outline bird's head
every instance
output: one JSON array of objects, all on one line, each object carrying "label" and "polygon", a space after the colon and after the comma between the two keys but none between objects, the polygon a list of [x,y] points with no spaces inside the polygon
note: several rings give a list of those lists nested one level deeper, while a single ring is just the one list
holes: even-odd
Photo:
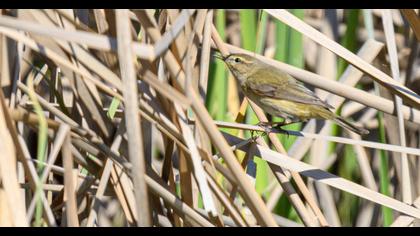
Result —
[{"label": "bird's head", "polygon": [[227,65],[230,70],[233,74],[240,82],[244,81],[247,77],[251,75],[252,71],[258,67],[259,63],[258,64],[259,60],[252,56],[245,54],[231,54],[223,58],[224,61]]}]

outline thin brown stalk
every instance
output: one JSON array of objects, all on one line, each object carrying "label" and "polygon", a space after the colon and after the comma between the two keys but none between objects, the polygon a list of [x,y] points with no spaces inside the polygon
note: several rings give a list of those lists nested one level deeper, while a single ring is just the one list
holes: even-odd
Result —
[{"label": "thin brown stalk", "polygon": [[413,31],[416,36],[417,40],[420,41],[420,22],[419,17],[416,13],[414,9],[401,9],[401,11],[402,13],[409,23]]},{"label": "thin brown stalk", "polygon": [[63,123],[63,126],[67,126],[67,131],[65,135],[62,150],[63,159],[64,177],[64,188],[66,207],[67,225],[71,227],[78,227],[79,223],[77,211],[76,195],[74,179],[73,160],[72,155],[70,149],[71,145],[69,131],[69,127]]},{"label": "thin brown stalk", "polygon": [[209,185],[219,200],[225,207],[227,211],[231,216],[233,220],[237,225],[241,227],[248,226],[247,222],[244,219],[236,206],[216,182],[210,175],[211,174],[207,174],[207,178],[209,183]]},{"label": "thin brown stalk", "polygon": [[[28,226],[25,214],[25,209],[22,203],[21,199],[21,195],[19,193],[19,186],[18,179],[16,171],[16,152],[15,147],[9,133],[9,129],[5,120],[4,112],[7,112],[7,107],[3,107],[4,101],[0,106],[0,137],[2,141],[0,143],[0,150],[2,150],[0,160],[0,177],[2,184],[2,188],[4,192],[4,199],[8,204],[8,206],[13,206],[13,209],[9,207],[7,210],[10,216],[10,220],[14,226]],[[2,95],[0,99],[4,99]]]},{"label": "thin brown stalk", "polygon": [[[34,33],[45,36],[59,39],[64,40],[69,42],[78,43],[85,45],[91,48],[100,50],[113,52],[117,52],[116,39],[111,37],[89,32],[81,31],[69,31],[55,27],[47,27],[41,24],[32,22],[31,21],[17,20],[13,17],[5,16],[0,16],[0,25],[5,27],[12,28],[16,30],[22,30],[28,32]],[[152,46],[139,43],[133,43],[136,49],[136,52],[140,58],[151,59],[155,57]]]},{"label": "thin brown stalk", "polygon": [[140,118],[138,115],[138,104],[137,85],[134,66],[133,62],[134,58],[130,46],[131,44],[130,23],[128,15],[128,10],[116,10],[117,33],[118,45],[118,54],[120,62],[121,73],[123,82],[123,94],[125,102],[125,120],[127,128],[128,144],[129,157],[134,169],[133,174],[134,191],[136,200],[136,208],[139,226],[151,226],[151,210],[149,205],[145,179],[145,161],[143,155],[143,144],[141,134]]},{"label": "thin brown stalk", "polygon": [[206,90],[207,92],[208,75],[210,59],[210,50],[211,46],[210,42],[211,38],[211,31],[213,16],[213,10],[209,10],[206,16],[203,35],[203,40],[201,46],[202,47],[201,52],[200,65],[199,86],[199,92],[201,96],[202,101],[205,102]]},{"label": "thin brown stalk", "polygon": [[193,209],[186,204],[181,201],[181,200],[171,193],[148,176],[147,175],[145,179],[149,188],[152,192],[152,193],[156,194],[161,197],[166,202],[170,204],[173,208],[173,209],[177,211],[179,215],[184,215],[189,218],[188,219],[192,221],[197,222],[198,225],[207,227],[211,227],[213,226],[209,221],[204,218]]},{"label": "thin brown stalk", "polygon": [[192,161],[194,173],[201,193],[203,197],[203,201],[204,207],[209,214],[210,218],[219,216],[218,215],[211,191],[206,180],[205,172],[201,164],[201,158],[199,153],[195,142],[193,138],[192,133],[187,124],[186,116],[185,116],[178,106],[175,106],[175,110],[177,111],[178,115],[178,121],[181,127],[182,134],[190,152],[190,156]]}]

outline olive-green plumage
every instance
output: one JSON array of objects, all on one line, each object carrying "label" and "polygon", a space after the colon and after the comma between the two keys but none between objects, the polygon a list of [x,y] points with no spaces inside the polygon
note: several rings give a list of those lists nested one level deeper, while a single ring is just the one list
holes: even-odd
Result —
[{"label": "olive-green plumage", "polygon": [[345,120],[331,111],[333,107],[320,99],[310,90],[301,83],[291,76],[277,68],[266,63],[252,56],[244,54],[231,54],[223,59],[236,79],[238,80],[244,94],[266,112],[272,115],[284,118],[286,124],[297,122],[305,122],[312,118],[319,119],[333,120],[338,124],[343,127],[359,134],[365,134],[370,133],[366,129],[356,126]]}]

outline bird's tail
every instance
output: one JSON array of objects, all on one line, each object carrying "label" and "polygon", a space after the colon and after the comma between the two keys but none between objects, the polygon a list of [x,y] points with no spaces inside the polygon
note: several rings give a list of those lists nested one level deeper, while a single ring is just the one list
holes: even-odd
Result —
[{"label": "bird's tail", "polygon": [[365,135],[369,133],[369,131],[368,130],[361,127],[359,127],[351,123],[343,118],[339,116],[335,116],[335,117],[333,120],[339,125],[360,135]]}]

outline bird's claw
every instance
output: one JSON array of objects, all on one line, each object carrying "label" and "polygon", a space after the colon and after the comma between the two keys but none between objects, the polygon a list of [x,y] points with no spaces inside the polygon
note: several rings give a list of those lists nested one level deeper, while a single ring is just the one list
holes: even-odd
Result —
[{"label": "bird's claw", "polygon": [[263,133],[259,135],[255,136],[254,137],[254,133],[257,131],[253,130],[251,132],[252,140],[255,142],[257,138],[262,137],[260,136],[266,135],[272,132],[273,130],[274,129],[282,133],[286,134],[289,139],[290,132],[282,128],[282,126],[285,124],[281,123],[278,123],[274,125],[272,123],[268,122],[260,122],[256,125],[264,129]]},{"label": "bird's claw", "polygon": [[254,135],[256,131],[254,130],[249,131],[251,132],[251,140],[252,142],[256,142],[258,138],[262,136],[262,134],[256,135]]},{"label": "bird's claw", "polygon": [[272,128],[273,128],[272,124],[269,122],[260,122],[256,125],[258,126],[262,128],[263,128],[265,133],[270,133]]},{"label": "bird's claw", "polygon": [[257,124],[257,126],[263,127],[266,126],[270,126],[273,124],[270,122],[259,121]]},{"label": "bird's claw", "polygon": [[251,138],[253,142],[257,142],[256,141],[258,138],[263,136],[269,133],[270,131],[271,133],[271,126],[269,122],[260,122],[256,125],[259,126],[264,129],[261,134],[255,135],[254,136],[255,132],[259,132],[257,131],[253,130],[249,131],[251,132]]},{"label": "bird's claw", "polygon": [[274,129],[282,133],[286,133],[289,136],[290,133],[286,130],[282,129],[282,126],[286,125],[283,123],[273,123],[275,124],[268,122],[259,122],[257,125],[262,128],[263,128],[265,133],[269,133],[273,131],[273,129]]}]

